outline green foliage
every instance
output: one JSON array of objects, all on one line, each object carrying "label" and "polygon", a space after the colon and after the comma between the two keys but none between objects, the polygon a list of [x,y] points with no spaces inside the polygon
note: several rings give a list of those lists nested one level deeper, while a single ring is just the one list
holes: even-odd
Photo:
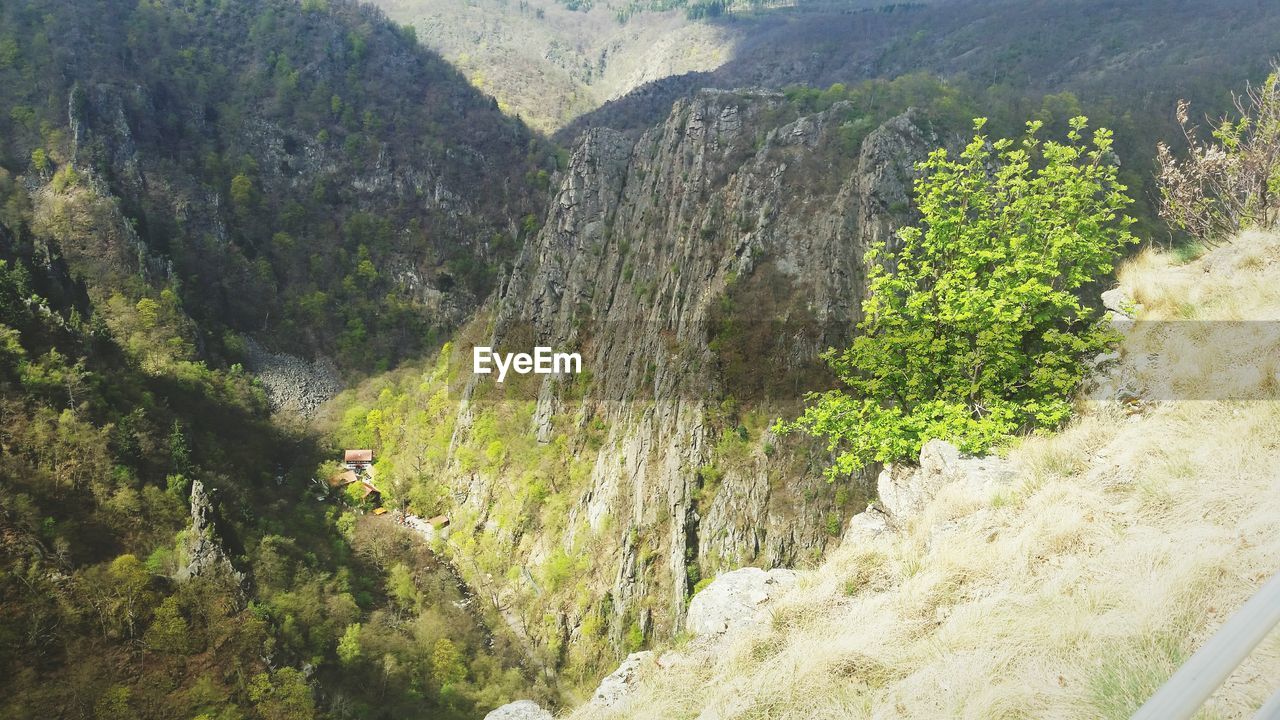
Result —
[{"label": "green foliage", "polygon": [[254,203],[256,199],[256,192],[251,178],[243,174],[238,174],[231,179],[229,191],[232,202],[238,207],[244,209],[250,208]]},{"label": "green foliage", "polygon": [[410,569],[405,564],[397,564],[392,567],[387,580],[387,593],[402,610],[409,611],[417,610],[421,597]]},{"label": "green foliage", "polygon": [[826,534],[831,537],[839,537],[841,528],[841,520],[839,514],[835,512],[829,512],[826,517],[823,524],[823,528]]},{"label": "green foliage", "polygon": [[433,678],[441,685],[449,685],[461,682],[466,679],[466,668],[463,662],[461,653],[455,644],[447,638],[440,638],[435,644],[431,654],[431,666]]},{"label": "green foliage", "polygon": [[31,158],[32,165],[39,173],[47,173],[51,166],[47,154],[43,148],[37,148],[32,151]]},{"label": "green foliage", "polygon": [[796,422],[781,425],[826,438],[837,455],[828,477],[850,474],[875,461],[885,462],[914,457],[928,438],[950,439],[967,452],[982,452],[1016,432],[1057,426],[1068,416],[1070,395],[1083,377],[1082,358],[1102,350],[1113,337],[1075,294],[1082,286],[1109,274],[1121,248],[1133,241],[1123,209],[1131,203],[1117,179],[1110,132],[1100,128],[1086,141],[1086,119],[1072,119],[1066,143],[1039,141],[1040,122],[1031,122],[1022,141],[1003,139],[992,142],[980,132],[956,159],[937,149],[921,167],[925,174],[915,185],[922,222],[899,232],[901,247],[891,252],[883,243],[871,251],[872,269],[858,337],[848,349],[828,351],[825,358],[849,390],[810,395],[810,405]]},{"label": "green foliage", "polygon": [[151,624],[144,635],[144,644],[152,651],[164,653],[181,654],[186,652],[188,645],[188,626],[181,613],[178,596],[170,596],[163,601],[156,610]]},{"label": "green foliage", "polygon": [[355,664],[361,656],[360,634],[361,628],[360,622],[348,625],[338,643],[336,651],[339,661],[345,666],[350,666]]},{"label": "green foliage", "polygon": [[[459,271],[422,278],[451,295],[459,308],[472,307],[490,292],[496,269],[518,250],[505,213],[520,217],[537,211],[544,191],[521,181],[555,166],[550,147],[468,85],[463,77],[416,42],[407,30],[350,2],[271,0],[246,8],[224,2],[67,6],[36,0],[0,4],[0,164],[48,181],[59,194],[56,213],[44,213],[84,249],[70,269],[136,302],[141,298],[123,288],[144,260],[171,268],[182,311],[207,359],[225,359],[235,352],[215,339],[250,329],[268,343],[325,352],[345,369],[377,370],[431,346],[440,317],[422,304],[422,295],[382,269],[407,257],[421,260],[415,272],[428,275],[446,266]],[[453,194],[478,198],[459,214],[420,211],[422,188],[394,183],[370,192],[355,189],[350,180],[388,171],[375,158],[400,168],[443,168],[436,180]],[[70,122],[91,126],[117,111],[130,127],[131,152],[150,167],[146,192],[108,169],[119,138],[105,131],[76,149],[73,168]],[[24,201],[0,184],[0,207]],[[315,152],[327,157],[320,167],[297,160]],[[488,244],[463,239],[496,235],[506,241]],[[87,26],[95,29],[92,41],[74,41]],[[120,233],[135,234],[142,248],[123,241]],[[143,88],[136,94],[109,90],[125,86]]]},{"label": "green foliage", "polygon": [[102,694],[94,704],[94,711],[95,717],[105,720],[131,720],[136,716],[130,705],[130,701],[132,694],[129,688],[119,685],[113,685]]},{"label": "green foliage", "polygon": [[[9,618],[0,627],[0,717],[34,718],[33,711],[69,701],[100,717],[206,717],[221,720],[255,717],[312,717],[318,712],[306,679],[288,669],[310,664],[324,687],[336,688],[365,715],[376,705],[401,717],[423,712],[444,719],[466,718],[497,703],[486,693],[529,694],[528,682],[515,667],[521,652],[471,607],[464,607],[454,578],[402,540],[378,535],[394,526],[314,501],[309,471],[318,458],[310,437],[273,427],[263,395],[237,367],[218,369],[192,359],[187,348],[168,343],[182,314],[176,292],[128,284],[107,295],[91,281],[89,296],[77,295],[55,244],[27,225],[30,215],[22,207],[0,220],[0,395],[0,509],[16,550],[0,558],[0,592]],[[254,578],[247,598],[219,572],[177,584],[171,578],[189,562],[189,492],[193,479],[217,491],[218,531],[235,565]],[[445,693],[428,682],[431,649],[442,636],[454,643],[466,677]],[[388,411],[386,421],[360,416],[367,433],[391,433],[400,416]],[[448,404],[432,395],[423,406],[443,415]],[[434,443],[442,430],[422,417]],[[264,651],[276,659],[277,670],[265,668]],[[385,595],[380,576],[393,576]]]},{"label": "green foliage", "polygon": [[629,654],[637,651],[644,647],[645,641],[645,637],[643,629],[639,623],[633,622],[628,626],[624,640],[624,647]]},{"label": "green foliage", "polygon": [[291,668],[283,668],[273,673],[262,673],[254,677],[249,687],[249,697],[254,702],[258,713],[266,720],[312,720],[315,715],[315,704],[306,680],[298,670]]}]

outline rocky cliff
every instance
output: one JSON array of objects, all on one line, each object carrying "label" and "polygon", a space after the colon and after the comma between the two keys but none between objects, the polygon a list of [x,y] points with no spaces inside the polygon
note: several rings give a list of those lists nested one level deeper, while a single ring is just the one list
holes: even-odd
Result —
[{"label": "rocky cliff", "polygon": [[[830,486],[821,476],[822,449],[795,438],[777,438],[767,429],[774,417],[794,411],[803,392],[829,384],[817,355],[849,338],[863,292],[864,254],[870,244],[887,238],[906,210],[914,162],[936,143],[922,118],[908,111],[861,138],[852,132],[858,113],[844,102],[816,115],[798,117],[782,96],[764,93],[708,91],[676,104],[667,120],[633,141],[611,130],[592,130],[580,139],[538,236],[525,246],[501,294],[489,333],[472,341],[516,350],[541,345],[583,353],[584,374],[495,388],[490,380],[471,381],[454,435],[454,453],[475,442],[477,421],[498,398],[531,407],[529,433],[586,460],[579,473],[551,480],[568,516],[557,532],[523,533],[504,519],[520,513],[503,508],[515,470],[455,472],[454,497],[465,499],[459,511],[526,567],[497,593],[512,607],[538,606],[544,633],[558,634],[558,648],[604,633],[615,649],[679,631],[687,602],[699,578],[742,565],[787,566],[818,557],[866,495],[866,478]],[[591,555],[576,597],[553,602],[529,570],[579,552]]]}]

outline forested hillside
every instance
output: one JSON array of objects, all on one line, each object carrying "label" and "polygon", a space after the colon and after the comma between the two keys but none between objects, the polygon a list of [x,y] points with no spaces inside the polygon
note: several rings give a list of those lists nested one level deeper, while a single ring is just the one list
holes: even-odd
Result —
[{"label": "forested hillside", "polygon": [[1240,75],[1256,76],[1275,47],[1280,9],[1260,0],[1135,0],[1126,3],[1107,0],[930,0],[926,2],[888,2],[881,0],[503,0],[375,0],[394,20],[415,26],[423,43],[438,51],[511,112],[564,139],[589,126],[644,128],[660,121],[675,98],[702,87],[780,87],[794,82],[819,87],[925,71],[953,79],[968,77],[977,87],[1000,86],[1006,93],[1071,91],[1096,102],[1103,96],[1123,100],[1127,108],[1167,120],[1170,103],[1179,96],[1216,101]]},{"label": "forested hillside", "polygon": [[313,473],[333,452],[308,431],[274,422],[262,389],[240,364],[247,336],[298,354],[325,352],[349,370],[374,369],[433,342],[431,332],[459,321],[488,291],[497,262],[512,255],[538,200],[538,173],[553,169],[541,144],[402,30],[367,8],[340,2],[21,2],[0,5],[0,671],[0,717],[161,718],[476,717],[518,689],[544,696],[503,624],[476,607],[454,573],[390,523],[344,511]]},{"label": "forested hillside", "polygon": [[195,324],[203,353],[233,361],[241,347],[235,334],[251,332],[271,344],[333,355],[345,368],[374,368],[430,344],[431,333],[457,323],[489,292],[497,264],[513,256],[522,232],[521,219],[540,210],[538,175],[555,169],[545,147],[440,59],[419,48],[412,31],[394,26],[372,9],[347,2],[245,2],[74,3],[21,0],[0,9],[0,164],[31,188],[74,170],[103,197],[116,198],[130,228],[117,247],[66,247],[78,271],[106,279],[147,267],[154,286],[170,286]]},{"label": "forested hillside", "polygon": [[[532,681],[518,669],[522,654],[492,620],[477,613],[452,573],[391,526],[360,522],[324,499],[309,478],[322,455],[311,437],[277,428],[269,419],[264,394],[238,366],[221,371],[186,356],[181,325],[172,307],[141,300],[132,307],[127,330],[102,318],[125,302],[120,294],[98,305],[48,237],[32,230],[19,201],[10,195],[0,227],[0,507],[0,714],[7,718],[312,718],[320,707],[373,718],[375,707],[396,716],[471,717],[518,689],[527,694]],[[13,193],[12,179],[0,173],[0,188]]]},{"label": "forested hillside", "polygon": [[1070,92],[1092,106],[1107,102],[1160,134],[1172,131],[1172,107],[1178,98],[1190,98],[1220,108],[1241,77],[1261,78],[1280,37],[1280,6],[1256,0],[1135,0],[1129,3],[1106,0],[956,0],[926,3],[803,3],[708,21],[722,27],[736,39],[723,64],[713,70],[655,81],[577,120],[559,134],[567,138],[587,127],[643,128],[662,118],[673,99],[700,87],[781,87],[792,83],[818,87],[925,72],[993,91],[992,101],[1017,107],[1028,94]]}]

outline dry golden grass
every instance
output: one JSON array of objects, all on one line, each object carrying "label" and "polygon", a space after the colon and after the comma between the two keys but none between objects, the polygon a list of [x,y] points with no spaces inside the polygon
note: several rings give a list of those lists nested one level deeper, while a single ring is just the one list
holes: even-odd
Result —
[{"label": "dry golden grass", "polygon": [[[973,496],[957,485],[943,490],[919,519],[901,532],[841,548],[778,603],[773,622],[738,636],[728,648],[698,651],[669,670],[649,672],[627,707],[606,713],[583,707],[570,718],[766,720],[829,718],[1127,718],[1280,564],[1280,402],[1275,399],[1275,366],[1258,359],[1280,357],[1280,341],[1264,332],[1248,335],[1211,324],[1193,333],[1169,333],[1141,323],[1125,344],[1122,368],[1142,382],[1192,385],[1204,397],[1243,393],[1249,400],[1162,400],[1134,414],[1112,404],[1086,404],[1072,425],[1054,436],[1027,438],[1008,454],[1020,471],[1016,480],[989,497]],[[1280,318],[1280,236],[1252,232],[1185,265],[1162,253],[1146,252],[1123,268],[1120,281],[1144,307],[1141,319],[1251,320]],[[1276,633],[1237,671],[1200,714],[1205,718],[1248,718],[1280,682],[1280,633]]]}]

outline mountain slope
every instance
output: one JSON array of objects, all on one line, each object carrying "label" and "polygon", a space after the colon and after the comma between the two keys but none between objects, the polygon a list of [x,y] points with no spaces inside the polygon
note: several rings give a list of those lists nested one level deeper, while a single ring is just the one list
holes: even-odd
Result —
[{"label": "mountain slope", "polygon": [[1208,4],[1189,0],[1073,0],[1069,2],[994,0],[962,0],[948,3],[895,3],[871,8],[841,9],[840,4],[802,5],[719,22],[738,29],[729,59],[716,69],[655,81],[578,119],[558,134],[567,139],[588,127],[643,128],[663,116],[673,100],[698,88],[773,87],[801,84],[819,87],[924,72],[967,83],[979,91],[994,87],[1015,105],[1021,97],[1070,91],[1092,106],[1116,100],[1117,114],[1132,113],[1138,121],[1167,130],[1175,100],[1186,97],[1212,107],[1223,106],[1228,89],[1242,76],[1261,77],[1280,36],[1280,7],[1254,0],[1225,0]]},{"label": "mountain slope", "polygon": [[82,275],[130,274],[147,265],[151,285],[172,287],[199,331],[198,343],[207,354],[238,361],[239,341],[225,333],[257,333],[264,341],[330,354],[344,367],[369,368],[387,364],[427,344],[430,332],[458,324],[489,291],[495,266],[515,252],[522,220],[542,203],[536,172],[555,170],[545,151],[522,125],[503,116],[491,99],[473,90],[460,75],[375,11],[350,2],[189,3],[181,2],[69,5],[41,0],[22,0],[0,9],[0,107],[0,164],[35,187],[69,167],[88,179],[99,196],[117,199],[132,228],[128,251],[97,254],[91,244],[68,257]]},{"label": "mountain slope", "polygon": [[403,530],[375,517],[358,518],[330,494],[317,468],[336,453],[306,429],[275,421],[260,383],[241,367],[247,336],[300,353],[329,353],[347,370],[375,369],[433,342],[429,331],[456,323],[488,293],[496,263],[514,254],[525,218],[540,202],[539,173],[555,170],[542,144],[401,30],[370,9],[344,2],[21,2],[0,5],[0,715],[9,718],[310,718],[318,715],[474,718],[516,691],[554,701],[554,692],[526,669],[526,652],[447,565]]},{"label": "mountain slope", "polygon": [[[913,163],[946,138],[965,104],[942,84],[882,85],[865,94],[852,93],[817,110],[778,93],[707,92],[677,103],[667,120],[634,140],[608,129],[585,133],[575,148],[540,232],[525,246],[493,307],[457,335],[432,366],[379,378],[340,398],[324,417],[342,443],[374,447],[387,501],[422,517],[448,515],[453,535],[437,546],[566,683],[593,685],[599,671],[625,652],[679,632],[688,598],[704,577],[727,567],[791,565],[819,557],[866,495],[865,477],[830,486],[820,478],[827,456],[820,444],[775,436],[767,427],[778,416],[795,414],[804,391],[830,386],[818,353],[848,339],[864,289],[866,247],[889,236],[909,213]],[[471,372],[471,348],[479,345],[515,351],[542,345],[582,353],[584,373],[571,378],[509,377],[503,386]]]},{"label": "mountain slope", "polygon": [[[1249,233],[1187,265],[1150,250],[1120,270],[1120,283],[1141,308],[1114,364],[1104,367],[1079,419],[1054,436],[1026,438],[1002,461],[1011,476],[960,474],[933,487],[920,483],[921,509],[892,516],[890,530],[858,525],[821,567],[801,574],[797,588],[769,608],[767,620],[724,643],[699,640],[643,667],[644,678],[632,696],[610,711],[589,705],[570,718],[757,718],[961,717],[1126,718],[1280,566],[1280,543],[1273,530],[1280,507],[1280,478],[1273,469],[1280,415],[1274,365],[1255,360],[1276,355],[1280,296],[1273,289],[1280,270],[1280,235]],[[1280,665],[1280,638],[1273,634],[1209,702],[1204,717],[1248,718],[1272,691]]]},{"label": "mountain slope", "polygon": [[627,12],[622,5],[561,3],[554,0],[451,0],[427,3],[420,0],[379,0],[375,3],[396,21],[414,26],[420,40],[454,64],[476,87],[497,97],[503,109],[545,132],[554,132],[572,119],[647,82],[672,75],[718,67],[728,59],[739,31],[735,28],[691,21],[679,10],[633,13],[620,22],[618,14]]}]

